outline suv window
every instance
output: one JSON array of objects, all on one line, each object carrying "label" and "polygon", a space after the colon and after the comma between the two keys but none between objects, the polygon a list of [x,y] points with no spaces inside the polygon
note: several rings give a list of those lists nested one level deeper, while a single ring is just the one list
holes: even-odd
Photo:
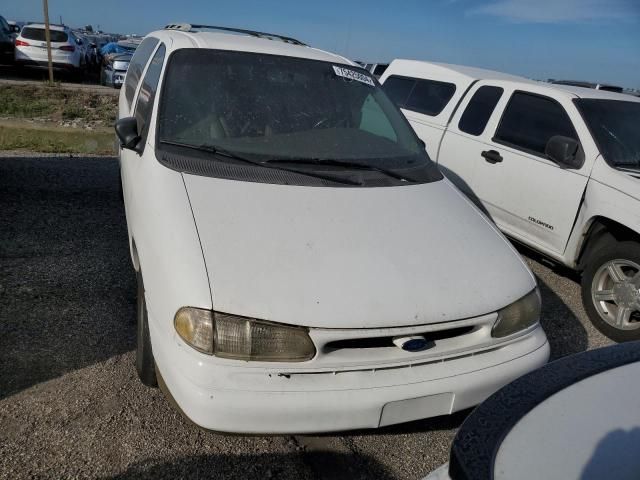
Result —
[{"label": "suv window", "polygon": [[[21,36],[25,39],[45,42],[46,40],[45,29],[36,27],[26,27],[22,29]],[[54,43],[63,43],[68,41],[68,36],[65,31],[55,30],[50,30],[50,41]]]},{"label": "suv window", "polygon": [[495,136],[493,140],[543,157],[546,146],[550,138],[557,135],[564,136],[579,140],[567,113],[559,103],[551,98],[524,92],[514,92],[506,108]]},{"label": "suv window", "polygon": [[437,116],[446,106],[454,94],[456,89],[455,84],[429,80],[418,80],[416,85],[409,97],[406,104],[406,108],[417,112],[432,116]]},{"label": "suv window", "polygon": [[382,86],[383,89],[388,96],[394,103],[397,107],[403,108],[411,92],[415,85],[416,81],[417,80],[413,79],[395,76],[390,76]]},{"label": "suv window", "polygon": [[502,88],[493,86],[482,86],[476,91],[468,104],[459,121],[458,128],[463,132],[477,136],[482,134],[486,127],[487,123],[493,112],[504,91]]},{"label": "suv window", "polygon": [[8,23],[4,18],[5,17],[0,16],[0,30],[4,30],[7,33],[11,33],[11,31],[10,27]]},{"label": "suv window", "polygon": [[144,78],[140,92],[138,96],[135,112],[139,135],[143,146],[146,142],[149,124],[162,68],[164,60],[166,49],[164,45],[160,45],[150,63]]},{"label": "suv window", "polygon": [[145,66],[159,41],[157,38],[149,37],[142,41],[132,58],[129,66],[125,81],[125,97],[130,107]]}]

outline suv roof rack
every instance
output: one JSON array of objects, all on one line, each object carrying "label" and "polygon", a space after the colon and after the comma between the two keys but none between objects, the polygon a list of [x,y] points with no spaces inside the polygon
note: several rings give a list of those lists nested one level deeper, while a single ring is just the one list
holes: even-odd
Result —
[{"label": "suv roof rack", "polygon": [[184,23],[167,24],[163,29],[170,30],[175,30],[189,32],[195,32],[203,30],[216,30],[226,32],[239,33],[260,38],[264,38],[272,40],[277,39],[284,42],[300,46],[307,46],[306,44],[294,38],[289,37],[276,34],[269,33],[237,28],[206,25],[200,25]]}]

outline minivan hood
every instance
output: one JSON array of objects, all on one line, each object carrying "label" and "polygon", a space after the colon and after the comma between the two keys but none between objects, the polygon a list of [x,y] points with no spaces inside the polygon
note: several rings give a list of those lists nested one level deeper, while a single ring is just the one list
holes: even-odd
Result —
[{"label": "minivan hood", "polygon": [[535,284],[532,274],[500,233],[446,180],[421,185],[369,188],[344,188],[288,186],[225,180],[184,174],[210,282],[214,310],[284,323],[326,328],[372,328],[419,325],[467,318],[495,311],[518,299],[533,289]]}]

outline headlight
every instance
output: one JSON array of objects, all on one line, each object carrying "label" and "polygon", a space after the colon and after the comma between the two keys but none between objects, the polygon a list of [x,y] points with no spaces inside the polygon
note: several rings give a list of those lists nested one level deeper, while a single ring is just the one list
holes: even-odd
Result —
[{"label": "headlight", "polygon": [[177,312],[174,318],[174,326],[177,332],[184,341],[194,348],[204,353],[213,354],[213,313],[208,310],[187,307],[183,307]]},{"label": "headlight", "polygon": [[505,337],[527,328],[538,322],[541,308],[541,298],[537,288],[524,297],[499,311],[497,319],[492,329],[492,336],[498,338]]},{"label": "headlight", "polygon": [[315,348],[306,328],[279,324],[243,317],[188,307],[184,307],[177,312],[174,321],[175,328],[182,339],[192,347],[202,352],[225,358],[248,361],[283,362],[301,362],[311,359],[315,354]]}]

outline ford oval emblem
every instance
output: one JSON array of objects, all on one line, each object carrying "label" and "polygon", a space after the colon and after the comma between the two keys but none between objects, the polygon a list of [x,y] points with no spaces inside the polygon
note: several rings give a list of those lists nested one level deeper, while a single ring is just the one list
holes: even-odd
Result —
[{"label": "ford oval emblem", "polygon": [[412,339],[402,344],[402,349],[406,351],[413,352],[419,351],[425,349],[427,345],[426,339]]},{"label": "ford oval emblem", "polygon": [[393,338],[393,343],[398,347],[405,351],[410,352],[416,352],[424,350],[433,345],[431,341],[430,343],[424,336],[418,335],[411,335],[413,336],[397,337]]}]

